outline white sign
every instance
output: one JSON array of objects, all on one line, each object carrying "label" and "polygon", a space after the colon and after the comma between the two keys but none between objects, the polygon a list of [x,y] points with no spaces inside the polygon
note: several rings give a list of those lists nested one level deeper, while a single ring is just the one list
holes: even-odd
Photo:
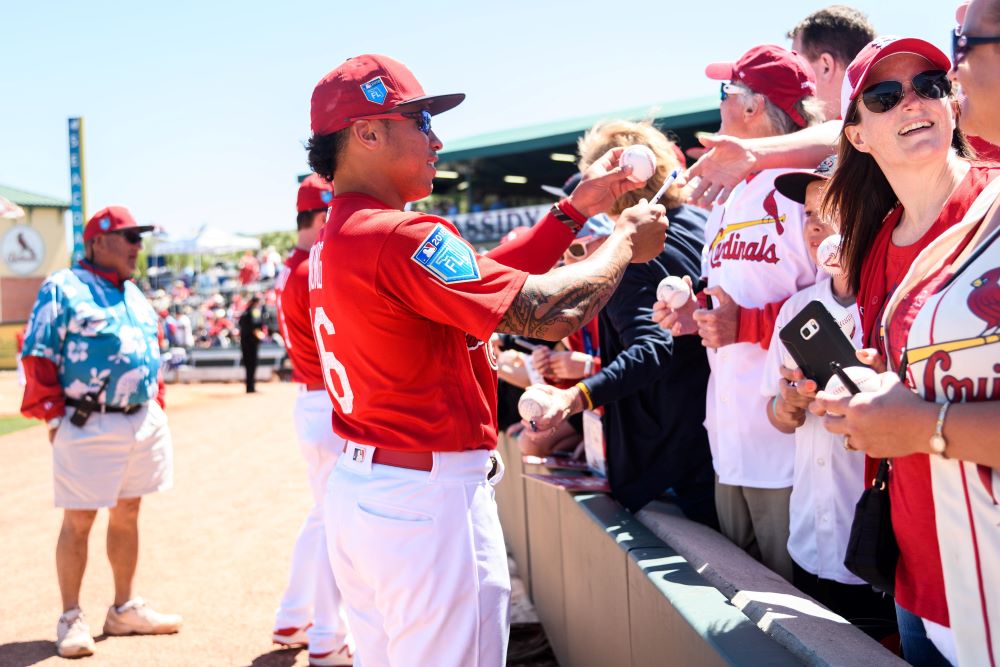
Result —
[{"label": "white sign", "polygon": [[27,275],[37,270],[42,264],[45,254],[45,248],[43,238],[34,228],[27,225],[14,225],[5,234],[0,245],[0,253],[2,253],[2,260],[14,274]]},{"label": "white sign", "polygon": [[481,243],[499,240],[514,228],[521,227],[532,227],[552,208],[550,204],[483,211],[447,217],[456,226],[464,239],[471,243]]}]

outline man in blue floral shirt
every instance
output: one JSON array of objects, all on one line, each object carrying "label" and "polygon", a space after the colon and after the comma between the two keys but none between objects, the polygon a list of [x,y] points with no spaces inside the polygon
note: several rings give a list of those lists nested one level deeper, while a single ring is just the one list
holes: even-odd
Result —
[{"label": "man in blue floral shirt", "polygon": [[108,610],[103,632],[108,635],[177,633],[182,618],[153,611],[132,589],[138,554],[138,513],[142,495],[172,487],[172,442],[163,407],[156,313],[130,277],[134,274],[143,234],[153,227],[137,225],[126,207],[112,206],[97,212],[84,229],[85,257],[78,265],[54,273],[42,284],[27,329],[22,356],[27,380],[21,413],[47,421],[53,452],[55,505],[65,510],[56,550],[56,564],[64,611],[57,625],[57,651],[63,658],[92,655],[95,643],[79,606],[79,594],[87,557],[87,539],[98,509],[109,508],[107,549],[115,584],[114,604]]}]

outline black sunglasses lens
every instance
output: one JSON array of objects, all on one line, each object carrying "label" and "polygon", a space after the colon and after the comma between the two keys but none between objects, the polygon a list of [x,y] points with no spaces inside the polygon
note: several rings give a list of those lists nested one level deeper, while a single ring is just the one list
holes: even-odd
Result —
[{"label": "black sunglasses lens", "polygon": [[722,82],[721,84],[720,82],[720,97],[721,101],[725,101],[726,100],[728,95],[726,91],[725,92],[725,87],[726,83]]},{"label": "black sunglasses lens", "polygon": [[918,95],[928,99],[942,99],[951,93],[951,83],[947,76],[946,72],[938,70],[921,73],[915,76],[912,81],[913,86]]},{"label": "black sunglasses lens", "polygon": [[901,83],[896,81],[884,81],[873,86],[862,92],[862,100],[866,108],[874,113],[884,113],[890,110],[898,104],[903,96],[903,87]]},{"label": "black sunglasses lens", "polygon": [[404,116],[415,120],[419,131],[429,135],[431,131],[431,120],[432,116],[430,112],[426,110],[421,110],[421,111],[403,114]]},{"label": "black sunglasses lens", "polygon": [[123,232],[119,234],[129,243],[134,245],[139,243],[143,240],[140,234],[136,232]]}]

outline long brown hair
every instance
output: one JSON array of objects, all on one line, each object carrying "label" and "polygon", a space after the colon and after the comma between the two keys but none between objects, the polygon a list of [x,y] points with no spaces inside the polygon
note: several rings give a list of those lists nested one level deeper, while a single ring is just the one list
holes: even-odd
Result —
[{"label": "long brown hair", "polygon": [[[841,264],[846,269],[851,287],[855,294],[859,293],[863,260],[874,242],[886,217],[898,203],[898,198],[882,170],[871,155],[857,150],[850,142],[842,129],[839,143],[837,168],[825,189],[821,208],[823,215],[839,221],[842,239],[841,250]],[[952,137],[951,146],[960,158],[972,159],[975,154],[957,124]],[[858,97],[851,101],[843,126],[858,124]]]}]

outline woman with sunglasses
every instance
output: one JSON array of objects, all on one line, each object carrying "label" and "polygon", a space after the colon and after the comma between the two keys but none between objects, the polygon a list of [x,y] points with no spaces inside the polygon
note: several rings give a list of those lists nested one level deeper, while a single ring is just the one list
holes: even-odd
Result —
[{"label": "woman with sunglasses", "polygon": [[[845,121],[840,144],[840,166],[827,189],[824,207],[842,220],[843,259],[862,312],[864,342],[870,349],[863,357],[884,368],[883,357],[916,391],[902,385],[893,373],[884,373],[879,391],[838,399],[821,392],[813,411],[826,414],[825,428],[844,437],[844,446],[863,450],[873,458],[891,458],[890,492],[893,524],[900,551],[894,589],[905,658],[915,664],[996,664],[995,647],[1000,638],[997,610],[1000,587],[1000,477],[1000,419],[986,401],[1000,397],[1000,348],[983,337],[996,333],[997,254],[962,267],[973,235],[983,232],[980,222],[1000,183],[992,183],[1000,170],[994,165],[973,162],[965,138],[957,127],[957,108],[946,73],[951,63],[935,46],[921,40],[886,37],[870,43],[849,67],[842,106]],[[949,412],[949,403],[968,403]]]}]

